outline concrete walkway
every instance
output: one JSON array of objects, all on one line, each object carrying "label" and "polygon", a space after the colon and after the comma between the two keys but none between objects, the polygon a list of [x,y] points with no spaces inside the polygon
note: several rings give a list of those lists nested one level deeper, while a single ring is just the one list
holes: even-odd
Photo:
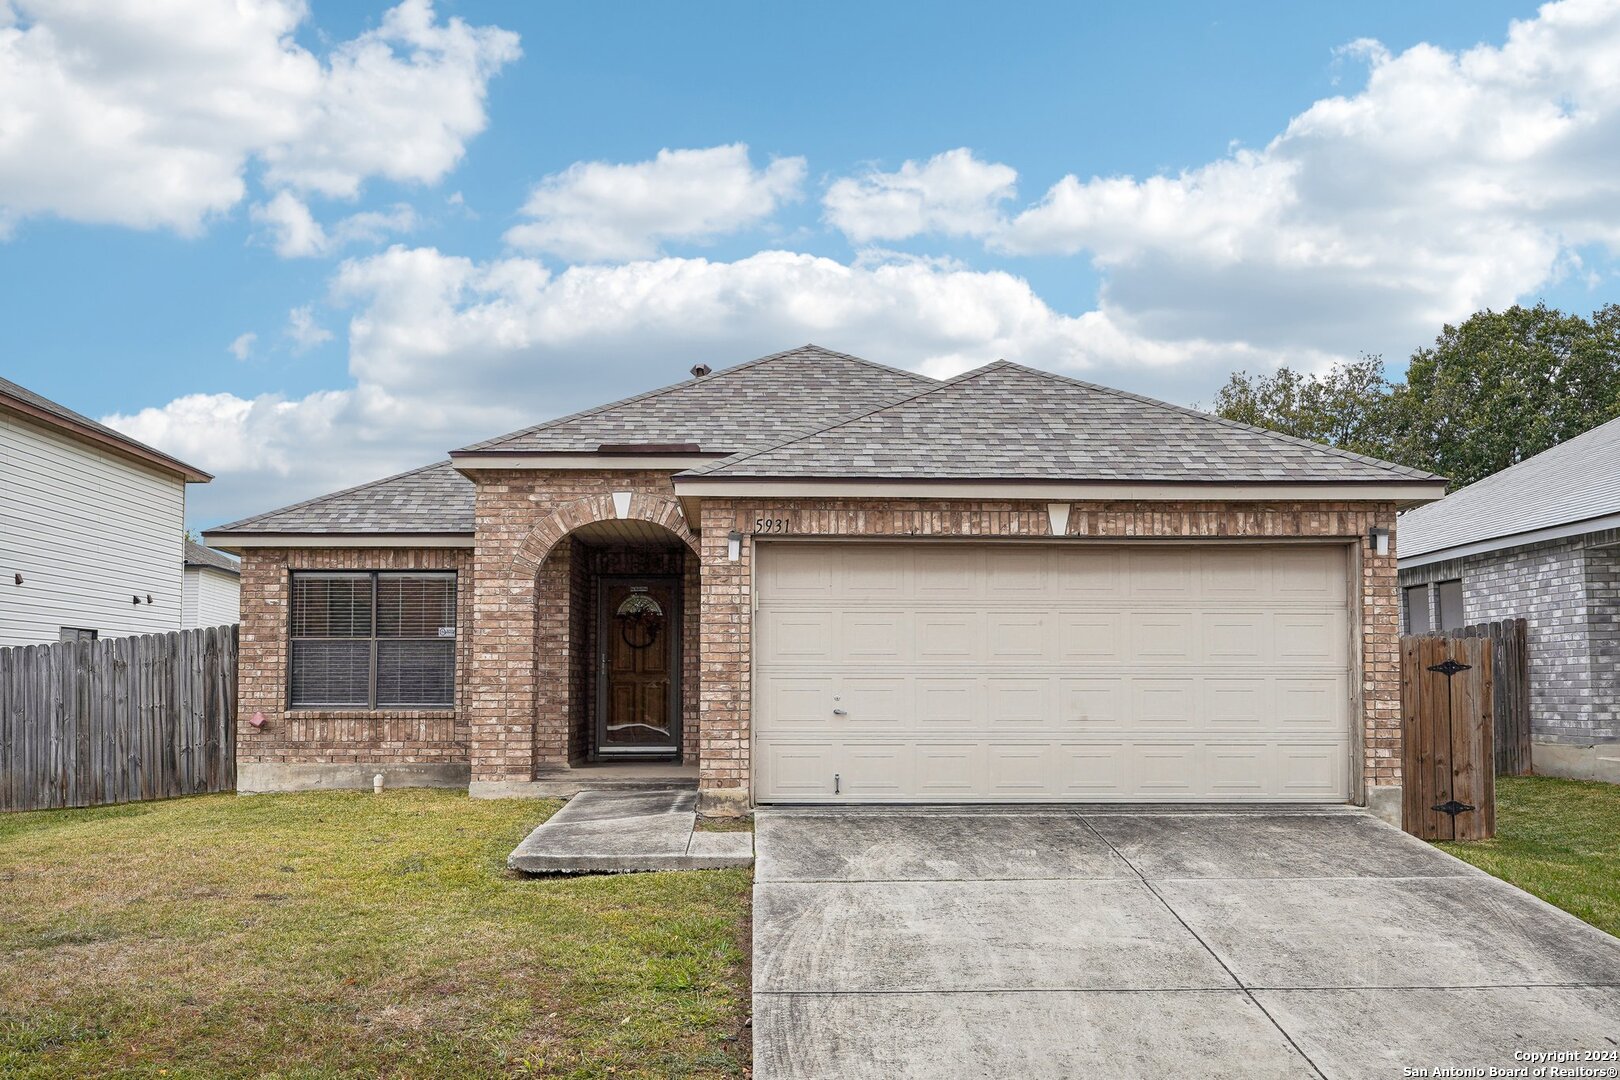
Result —
[{"label": "concrete walkway", "polygon": [[572,798],[563,808],[533,831],[508,857],[509,868],[530,873],[613,873],[641,871],[709,869],[752,865],[753,835],[745,832],[716,833],[695,831],[697,792],[689,790],[649,791],[585,791]]},{"label": "concrete walkway", "polygon": [[1086,813],[1042,810],[763,810],[758,813],[754,929],[754,1019],[756,1080],[795,1078],[1051,1077],[1399,1077],[1404,1067],[1522,1065],[1514,1051],[1620,1051],[1620,941],[1363,813],[1344,810],[1296,813]]}]

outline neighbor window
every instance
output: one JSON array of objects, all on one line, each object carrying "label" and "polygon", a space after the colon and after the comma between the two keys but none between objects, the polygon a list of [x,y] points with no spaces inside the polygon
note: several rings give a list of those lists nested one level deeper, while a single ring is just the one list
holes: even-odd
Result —
[{"label": "neighbor window", "polygon": [[1465,625],[1463,582],[1459,579],[1437,582],[1440,629],[1449,630],[1460,628]]},{"label": "neighbor window", "polygon": [[94,629],[67,627],[60,627],[59,632],[59,642],[80,641],[97,641],[98,632]]},{"label": "neighbor window", "polygon": [[1427,634],[1432,628],[1430,624],[1428,585],[1417,585],[1405,587],[1403,593],[1406,610],[1406,632],[1410,634]]},{"label": "neighbor window", "polygon": [[354,708],[447,707],[454,703],[456,582],[454,573],[343,572],[300,572],[292,575],[290,623],[290,704],[295,707]]}]

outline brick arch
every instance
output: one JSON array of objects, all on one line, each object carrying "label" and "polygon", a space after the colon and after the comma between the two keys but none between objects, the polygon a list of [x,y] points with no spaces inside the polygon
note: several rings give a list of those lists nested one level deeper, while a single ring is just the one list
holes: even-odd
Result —
[{"label": "brick arch", "polygon": [[[513,571],[530,576],[537,574],[545,559],[558,542],[574,530],[591,523],[619,519],[614,506],[611,492],[603,492],[563,505],[534,524],[515,553],[512,564]],[[697,538],[689,529],[676,499],[633,490],[625,518],[649,522],[660,526],[675,534],[693,554],[701,554]]]}]

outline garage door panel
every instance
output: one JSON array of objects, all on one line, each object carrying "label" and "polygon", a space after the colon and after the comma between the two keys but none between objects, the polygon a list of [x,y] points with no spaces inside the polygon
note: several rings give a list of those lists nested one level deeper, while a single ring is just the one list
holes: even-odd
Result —
[{"label": "garage door panel", "polygon": [[942,552],[937,557],[915,561],[912,574],[912,596],[921,602],[942,601],[948,603],[983,599],[985,592],[985,554],[983,549],[959,546]]},{"label": "garage door panel", "polygon": [[947,677],[924,676],[915,679],[915,717],[918,725],[925,727],[933,725],[959,726],[977,723],[986,715],[982,679],[977,676]]},{"label": "garage door panel", "polygon": [[992,611],[986,617],[986,651],[988,661],[1020,661],[1056,659],[1056,619],[1052,612],[1020,612]]},{"label": "garage door panel", "polygon": [[898,677],[852,676],[839,681],[839,694],[835,696],[834,707],[844,709],[846,715],[836,718],[852,731],[875,728],[893,728],[909,724],[913,715],[912,699],[914,691],[914,681]]},{"label": "garage door panel", "polygon": [[986,752],[986,795],[1015,798],[1039,796],[1049,792],[1051,787],[1051,755],[1047,745],[1027,745],[1012,744],[989,746]]},{"label": "garage door panel", "polygon": [[1084,612],[1062,611],[1057,616],[1059,657],[1065,664],[1118,664],[1124,662],[1128,654],[1127,616],[1121,612]]},{"label": "garage door panel", "polygon": [[1343,666],[1348,647],[1348,628],[1346,620],[1331,613],[1288,613],[1275,616],[1275,663],[1291,665],[1316,665],[1330,668]]},{"label": "garage door panel", "polygon": [[1064,724],[1082,726],[1092,729],[1124,726],[1128,716],[1127,683],[1123,678],[1084,678],[1073,677],[1059,679],[1059,718]]},{"label": "garage door panel", "polygon": [[943,610],[926,609],[913,614],[917,660],[923,664],[958,664],[981,665],[986,658],[985,612],[953,609]]},{"label": "garage door panel", "polygon": [[911,617],[904,610],[860,610],[842,612],[838,619],[838,633],[834,641],[833,653],[837,659],[847,664],[860,664],[874,662],[905,663],[913,659]]},{"label": "garage door panel", "polygon": [[1350,622],[1344,550],[1326,547],[999,545],[946,542],[884,545],[761,543],[755,689],[756,796],[763,801],[942,801],[1344,799],[1349,791]]},{"label": "garage door panel", "polygon": [[1266,727],[1274,712],[1273,682],[1264,678],[1212,678],[1206,680],[1202,697],[1206,710],[1204,718],[1211,728],[1229,730],[1246,728],[1257,730]]},{"label": "garage door panel", "polygon": [[969,800],[981,795],[984,782],[986,747],[981,743],[963,743],[940,742],[919,745],[915,751],[916,794],[922,797],[955,800]]},{"label": "garage door panel", "polygon": [[992,725],[998,728],[1044,726],[1054,722],[1054,709],[1052,679],[1044,677],[991,676],[984,679],[986,717]]},{"label": "garage door panel", "polygon": [[835,613],[827,610],[807,610],[791,608],[762,610],[756,620],[760,652],[786,662],[801,662],[823,667],[839,658],[835,654]]},{"label": "garage door panel", "polygon": [[1189,665],[1198,662],[1197,615],[1185,612],[1134,612],[1129,619],[1130,659],[1141,664]]}]

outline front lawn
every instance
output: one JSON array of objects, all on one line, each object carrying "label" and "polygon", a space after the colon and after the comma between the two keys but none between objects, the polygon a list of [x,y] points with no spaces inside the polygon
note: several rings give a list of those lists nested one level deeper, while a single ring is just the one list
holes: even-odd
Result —
[{"label": "front lawn", "polygon": [[1610,933],[1620,936],[1620,786],[1547,777],[1497,778],[1497,837],[1488,841],[1440,843],[1442,849],[1528,891]]},{"label": "front lawn", "polygon": [[747,937],[750,876],[746,870],[532,880],[505,871],[507,852],[559,804],[528,801],[473,801],[458,793],[401,790],[384,794],[224,795],[96,809],[0,815],[0,1076],[356,1076],[736,1077],[744,1075],[749,1055]]}]

